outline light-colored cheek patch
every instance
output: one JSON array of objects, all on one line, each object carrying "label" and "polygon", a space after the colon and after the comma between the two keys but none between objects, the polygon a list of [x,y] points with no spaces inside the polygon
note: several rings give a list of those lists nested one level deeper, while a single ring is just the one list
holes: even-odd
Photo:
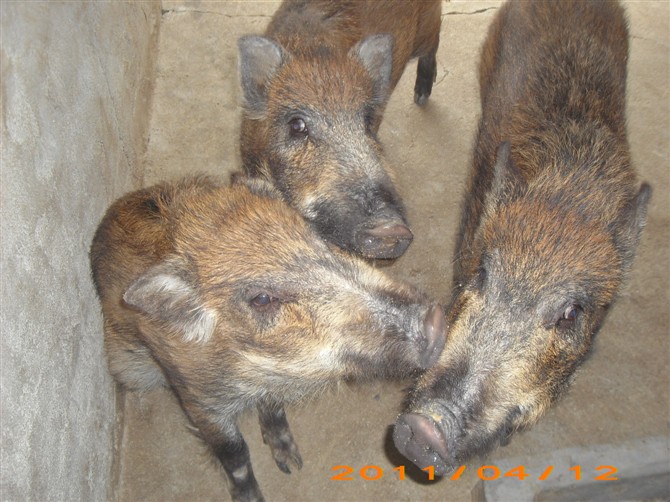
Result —
[{"label": "light-colored cheek patch", "polygon": [[248,468],[245,466],[243,466],[232,472],[234,479],[240,481],[246,479],[248,475]]},{"label": "light-colored cheek patch", "polygon": [[332,347],[327,347],[320,350],[318,354],[318,357],[315,362],[318,361],[318,365],[322,368],[326,368],[331,375],[337,375],[345,373],[346,370],[339,356],[339,352],[338,348]]},{"label": "light-colored cheek patch", "polygon": [[335,363],[331,349],[327,347],[325,347],[319,351],[319,360],[326,365],[331,365],[335,364]]},{"label": "light-colored cheek patch", "polygon": [[215,329],[217,321],[217,316],[215,312],[204,307],[200,307],[191,313],[191,317],[185,325],[184,330],[184,340],[188,343],[192,342],[199,343],[205,343],[209,341]]},{"label": "light-colored cheek patch", "polygon": [[307,220],[312,221],[317,218],[318,214],[315,208],[318,202],[320,201],[318,196],[312,194],[307,196],[303,199],[299,205],[299,209],[303,215]]}]

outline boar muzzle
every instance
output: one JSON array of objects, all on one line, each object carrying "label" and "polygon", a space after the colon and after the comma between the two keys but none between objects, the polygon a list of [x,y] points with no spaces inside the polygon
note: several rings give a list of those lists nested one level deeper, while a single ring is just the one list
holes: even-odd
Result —
[{"label": "boar muzzle", "polygon": [[456,467],[449,450],[447,440],[441,425],[432,418],[420,413],[404,413],[396,420],[393,436],[394,443],[398,451],[420,468],[433,466],[435,475],[442,476],[450,474]]},{"label": "boar muzzle", "polygon": [[405,224],[398,222],[391,222],[382,224],[373,228],[366,228],[358,232],[355,238],[356,246],[364,257],[370,258],[387,259],[392,259],[400,257],[407,250],[413,239],[413,235],[411,231]]}]

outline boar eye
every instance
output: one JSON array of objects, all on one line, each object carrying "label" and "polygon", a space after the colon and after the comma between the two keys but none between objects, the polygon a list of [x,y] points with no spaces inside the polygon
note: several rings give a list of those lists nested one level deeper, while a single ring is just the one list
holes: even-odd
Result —
[{"label": "boar eye", "polygon": [[289,121],[290,134],[295,137],[305,137],[308,133],[308,129],[304,119],[299,117],[295,117]]},{"label": "boar eye", "polygon": [[556,323],[556,327],[561,330],[573,328],[582,310],[580,306],[575,304],[571,304],[566,307],[562,314],[558,319]]},{"label": "boar eye", "polygon": [[261,293],[251,299],[250,303],[254,308],[259,309],[263,309],[268,308],[274,305],[277,305],[279,301],[278,298],[272,296],[266,293]]}]

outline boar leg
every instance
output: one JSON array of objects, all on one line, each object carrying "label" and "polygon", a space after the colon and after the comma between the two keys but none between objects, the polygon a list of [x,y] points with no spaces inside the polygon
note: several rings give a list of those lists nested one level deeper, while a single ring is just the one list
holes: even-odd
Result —
[{"label": "boar leg", "polygon": [[426,55],[419,58],[417,66],[417,75],[415,85],[415,95],[414,100],[417,105],[421,106],[426,103],[432,91],[433,84],[436,79],[437,71],[436,55],[437,47]]},{"label": "boar leg", "polygon": [[205,437],[222,465],[229,480],[229,491],[234,502],[263,502],[264,498],[254,475],[250,460],[249,449],[242,435],[235,424],[229,429],[221,434],[216,439]]},{"label": "boar leg", "polygon": [[281,471],[290,474],[289,462],[293,464],[299,469],[302,468],[303,462],[289,427],[285,412],[282,406],[272,406],[265,404],[259,404],[258,407],[260,426],[264,443],[270,446],[274,460]]}]

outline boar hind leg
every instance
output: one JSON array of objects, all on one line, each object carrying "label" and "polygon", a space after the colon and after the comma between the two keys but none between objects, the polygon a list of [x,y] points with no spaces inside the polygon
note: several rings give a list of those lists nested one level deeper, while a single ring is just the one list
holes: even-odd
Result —
[{"label": "boar hind leg", "polygon": [[243,437],[235,425],[225,436],[221,435],[215,439],[209,437],[203,437],[209,444],[222,465],[229,482],[229,491],[234,502],[264,502],[264,498],[254,475],[250,459],[248,447]]},{"label": "boar hind leg", "polygon": [[291,472],[289,466],[292,462],[298,469],[302,468],[303,462],[289,427],[284,409],[281,407],[271,406],[260,404],[258,407],[260,426],[264,443],[270,446],[273,457],[279,469],[288,474]]},{"label": "boar hind leg", "polygon": [[437,46],[435,49],[430,51],[430,53],[418,59],[417,70],[417,75],[415,85],[415,93],[414,100],[417,105],[422,106],[426,103],[432,91],[433,84],[436,80],[437,70],[436,56]]}]

